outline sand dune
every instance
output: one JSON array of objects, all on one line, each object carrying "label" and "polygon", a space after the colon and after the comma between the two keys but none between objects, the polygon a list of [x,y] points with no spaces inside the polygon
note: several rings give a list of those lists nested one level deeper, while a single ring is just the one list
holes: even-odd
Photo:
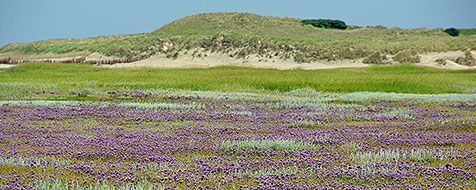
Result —
[{"label": "sand dune", "polygon": [[[308,63],[298,63],[290,59],[285,60],[277,58],[264,58],[254,55],[239,59],[233,58],[227,54],[221,53],[209,53],[205,56],[199,57],[194,57],[189,54],[182,55],[175,59],[168,58],[163,54],[159,54],[143,60],[128,63],[106,64],[99,65],[100,67],[111,68],[133,68],[144,67],[167,68],[206,68],[222,66],[233,66],[257,68],[265,68],[285,70],[300,69],[308,70],[340,68],[354,68],[367,67],[372,65],[362,63],[362,59],[354,60],[341,60],[333,61],[321,60]],[[467,66],[458,64],[454,61],[459,57],[465,56],[463,51],[452,51],[448,52],[437,52],[422,54],[420,63],[416,63],[419,65],[446,69],[457,70],[476,69],[476,66]],[[119,58],[108,56],[104,56],[98,53],[90,53],[86,54],[73,54],[57,55],[49,54],[38,58],[39,54],[33,57],[29,57],[25,62],[46,60],[54,62],[61,62],[61,60],[67,60],[72,59],[79,55],[83,60],[92,62],[96,61],[119,60]],[[0,64],[0,68],[7,68],[15,66],[11,64]],[[444,64],[436,62],[439,59],[444,60]],[[472,51],[473,57],[476,57],[476,52]]]},{"label": "sand dune", "polygon": [[[357,60],[346,60],[330,61],[322,60],[309,63],[297,63],[292,60],[284,60],[275,58],[267,59],[263,59],[256,56],[251,56],[245,59],[235,59],[225,54],[217,53],[210,53],[208,56],[199,58],[188,55],[183,55],[175,59],[166,58],[165,55],[157,55],[147,59],[129,63],[122,63],[110,65],[103,65],[103,67],[112,68],[150,67],[169,68],[204,68],[222,66],[234,66],[258,68],[268,68],[284,70],[297,69],[311,70],[318,69],[345,68],[355,68],[372,66],[367,64],[363,64],[361,59]],[[450,52],[439,52],[423,54],[421,56],[421,62],[416,65],[418,65],[455,70],[476,69],[476,67],[471,67],[458,64],[454,62],[455,59],[464,55],[464,51],[454,51]],[[446,64],[440,64],[435,60],[440,59],[446,60]]]}]

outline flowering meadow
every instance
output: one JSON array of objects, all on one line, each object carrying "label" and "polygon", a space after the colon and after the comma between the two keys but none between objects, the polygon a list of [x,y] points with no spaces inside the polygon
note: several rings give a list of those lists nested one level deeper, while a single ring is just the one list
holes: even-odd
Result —
[{"label": "flowering meadow", "polygon": [[0,101],[0,189],[372,189],[376,188],[409,189],[476,189],[476,94],[453,94],[431,95],[382,93],[319,93],[309,89],[301,89],[281,94],[163,91],[108,92],[111,101],[54,101],[42,100],[16,101]]}]

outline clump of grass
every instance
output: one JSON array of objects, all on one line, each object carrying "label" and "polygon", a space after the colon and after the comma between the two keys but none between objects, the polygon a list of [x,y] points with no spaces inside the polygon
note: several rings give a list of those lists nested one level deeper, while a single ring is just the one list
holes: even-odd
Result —
[{"label": "clump of grass", "polygon": [[461,64],[459,65],[472,66],[476,66],[476,57],[474,56],[473,55],[470,49],[467,49],[465,52],[465,53],[464,57],[460,57],[456,59],[456,63]]},{"label": "clump of grass", "polygon": [[177,103],[159,102],[155,103],[149,102],[126,102],[118,104],[118,106],[125,107],[134,107],[146,109],[203,109],[204,105],[200,103],[193,102],[189,103]]},{"label": "clump of grass", "polygon": [[6,144],[10,143],[10,141],[5,139],[0,139],[0,144]]},{"label": "clump of grass", "polygon": [[34,189],[43,190],[67,190],[69,189],[74,190],[78,189],[99,190],[162,190],[166,188],[160,184],[153,184],[147,181],[142,181],[135,183],[128,183],[117,187],[103,182],[97,182],[93,184],[83,185],[75,181],[70,181],[72,182],[61,180],[56,179],[52,180],[42,180],[35,183]]},{"label": "clump of grass", "polygon": [[236,176],[247,175],[245,176],[252,177],[258,177],[274,175],[288,175],[297,174],[299,170],[298,167],[294,166],[288,166],[290,167],[274,168],[265,168],[257,170],[238,170],[233,172],[232,174]]},{"label": "clump of grass", "polygon": [[358,143],[352,142],[350,142],[345,144],[344,143],[343,147],[346,152],[350,154],[354,154],[357,153],[360,148],[360,145]]},{"label": "clump of grass", "polygon": [[57,167],[64,166],[70,163],[69,162],[69,161],[56,158],[52,157],[35,158],[31,158],[20,156],[14,156],[6,157],[0,156],[0,166],[2,165],[23,166],[40,167],[53,166],[59,166]]},{"label": "clump of grass", "polygon": [[312,143],[306,142],[302,142],[291,140],[250,140],[232,141],[228,140],[221,143],[220,148],[224,150],[264,150],[262,151],[269,150],[281,151],[290,150],[308,150],[316,148]]},{"label": "clump of grass", "polygon": [[408,159],[411,161],[422,162],[431,162],[435,160],[436,159],[436,155],[430,150],[424,149],[412,149],[408,155]]},{"label": "clump of grass", "polygon": [[381,113],[380,116],[387,117],[395,117],[399,119],[409,120],[413,120],[414,118],[411,113],[408,109],[400,108],[398,108],[396,109]]},{"label": "clump of grass", "polygon": [[300,97],[316,97],[320,95],[322,95],[314,89],[309,87],[304,87],[306,88],[302,88],[296,89],[286,93],[286,95],[288,95]]},{"label": "clump of grass", "polygon": [[418,54],[418,53],[414,51],[405,50],[397,53],[393,58],[392,57],[393,61],[396,61],[402,63],[419,63],[421,58]]},{"label": "clump of grass", "polygon": [[386,163],[400,159],[400,158],[405,157],[397,150],[381,150],[377,152],[359,152],[351,154],[351,158],[353,161],[358,163],[362,165],[373,165],[376,163]]},{"label": "clump of grass", "polygon": [[387,63],[386,58],[387,60],[387,56],[385,55],[383,55],[379,52],[375,52],[369,55],[369,56],[364,58],[362,62],[365,64],[385,64]]},{"label": "clump of grass", "polygon": [[292,122],[289,126],[289,128],[312,128],[320,124],[317,122],[306,120],[300,120]]},{"label": "clump of grass", "polygon": [[454,149],[445,150],[436,152],[433,150],[427,149],[417,148],[409,151],[397,150],[381,150],[377,152],[361,152],[351,153],[350,156],[353,161],[359,164],[369,166],[374,165],[377,163],[386,163],[399,160],[408,160],[414,162],[433,162],[439,160],[445,160],[450,159],[456,157],[457,153]]}]

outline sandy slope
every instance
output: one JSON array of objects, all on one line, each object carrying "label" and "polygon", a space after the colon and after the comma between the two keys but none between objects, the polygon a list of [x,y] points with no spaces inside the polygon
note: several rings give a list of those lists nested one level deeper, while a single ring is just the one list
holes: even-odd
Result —
[{"label": "sandy slope", "polygon": [[215,53],[201,58],[195,57],[195,58],[190,55],[182,55],[176,59],[170,59],[165,57],[165,55],[157,55],[147,59],[130,63],[123,63],[111,65],[104,65],[104,67],[115,68],[142,67],[180,68],[204,68],[222,66],[236,66],[258,68],[269,68],[285,70],[294,69],[304,69],[308,70],[317,69],[338,68],[349,67],[364,67],[368,66],[359,61],[345,60],[329,62],[330,61],[323,61],[308,63],[297,63],[291,60],[273,59],[268,59],[264,60],[255,56],[251,56],[245,59],[234,59],[225,54]]},{"label": "sandy slope", "polygon": [[[284,70],[299,69],[309,70],[320,69],[343,68],[352,68],[367,67],[371,65],[363,64],[361,59],[357,60],[350,60],[328,61],[324,60],[308,63],[297,63],[290,59],[286,60],[275,58],[262,59],[257,56],[250,56],[245,59],[238,59],[232,58],[226,54],[218,53],[208,53],[206,57],[194,57],[190,55],[182,55],[175,59],[166,58],[163,54],[150,57],[151,58],[129,63],[121,63],[110,65],[101,65],[101,67],[112,68],[128,68],[147,67],[170,68],[205,68],[221,66],[234,66],[258,68],[268,68]],[[464,52],[460,51],[453,51],[451,52],[447,52],[429,53],[421,55],[421,61],[418,65],[440,68],[455,70],[476,69],[476,67],[471,67],[460,65],[454,62],[458,57],[464,56]],[[63,56],[52,54],[39,55],[28,57],[32,60],[46,58],[53,60],[60,61],[64,59],[70,59],[76,56],[81,56],[85,58],[85,60],[107,60],[118,59],[113,57],[104,56],[98,53],[86,53],[81,53],[61,55]],[[8,68],[15,65],[0,64],[0,68]],[[446,60],[445,64],[440,64],[435,61],[438,59],[442,59]],[[476,52],[473,50],[473,56],[476,57]],[[14,57],[16,55],[9,55],[10,57]]]},{"label": "sandy slope", "polygon": [[[165,55],[159,55],[140,61],[129,63],[122,63],[111,65],[105,65],[102,67],[115,68],[146,67],[177,68],[202,68],[222,66],[237,66],[259,68],[269,68],[285,70],[294,69],[303,69],[308,70],[319,69],[342,68],[347,68],[366,67],[371,65],[363,64],[361,60],[346,60],[332,61],[330,62],[325,60],[308,63],[297,63],[291,60],[271,59],[263,60],[255,56],[252,56],[246,59],[234,59],[225,54],[213,53],[204,58],[195,58],[190,55],[183,55],[176,59],[170,59],[165,57]],[[421,55],[421,61],[418,65],[456,70],[471,69],[476,69],[476,67],[471,67],[460,65],[450,60],[454,60],[458,57],[465,55],[462,51],[449,52],[429,53]],[[447,60],[446,64],[442,65],[436,62],[437,59],[442,59]]]},{"label": "sandy slope", "polygon": [[[460,57],[464,56],[464,52],[462,51],[453,51],[449,52],[429,53],[421,55],[421,62],[418,64],[420,65],[433,67],[449,69],[454,70],[475,69],[476,69],[476,67],[470,67],[458,64],[453,61]],[[438,59],[442,59],[446,60],[446,64],[442,65],[435,62]]]}]

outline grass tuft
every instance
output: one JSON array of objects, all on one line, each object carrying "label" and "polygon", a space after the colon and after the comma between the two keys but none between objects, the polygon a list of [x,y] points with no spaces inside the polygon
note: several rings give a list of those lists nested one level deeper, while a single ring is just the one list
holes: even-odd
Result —
[{"label": "grass tuft", "polygon": [[264,151],[269,150],[281,151],[290,150],[308,150],[316,148],[312,143],[295,141],[293,140],[252,140],[232,141],[228,140],[221,143],[220,148],[224,150],[260,150]]}]

